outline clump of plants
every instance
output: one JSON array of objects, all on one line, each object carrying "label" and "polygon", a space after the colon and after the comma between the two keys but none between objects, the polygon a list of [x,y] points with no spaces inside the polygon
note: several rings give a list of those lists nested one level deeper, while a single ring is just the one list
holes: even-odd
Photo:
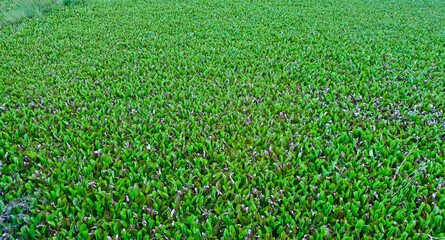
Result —
[{"label": "clump of plants", "polygon": [[32,208],[35,203],[30,195],[19,199],[14,199],[8,202],[9,201],[0,200],[0,239],[6,239],[22,237],[28,236],[21,230],[28,230],[27,224],[29,224],[30,217]]},{"label": "clump of plants", "polygon": [[3,20],[7,22],[17,23],[23,20],[23,19],[41,17],[46,12],[56,7],[69,5],[81,3],[86,0],[19,0],[18,2],[8,4],[11,6],[5,11],[3,11]]}]

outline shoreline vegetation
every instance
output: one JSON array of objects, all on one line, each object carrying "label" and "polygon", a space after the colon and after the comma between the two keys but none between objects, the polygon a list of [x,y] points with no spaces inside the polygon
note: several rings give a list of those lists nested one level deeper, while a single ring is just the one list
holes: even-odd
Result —
[{"label": "shoreline vegetation", "polygon": [[2,6],[1,13],[2,21],[10,23],[19,23],[25,19],[41,17],[48,11],[58,7],[61,7],[69,5],[78,4],[85,2],[87,0],[21,0],[17,1],[5,1]]}]

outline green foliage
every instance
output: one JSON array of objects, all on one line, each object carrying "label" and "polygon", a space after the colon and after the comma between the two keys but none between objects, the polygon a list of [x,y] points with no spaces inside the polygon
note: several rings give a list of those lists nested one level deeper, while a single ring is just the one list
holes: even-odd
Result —
[{"label": "green foliage", "polygon": [[32,19],[0,28],[0,209],[29,195],[33,198],[24,218],[16,207],[7,214],[8,232],[12,238],[61,239],[206,239],[426,239],[445,236],[445,182],[445,66],[443,34],[445,4],[434,0],[415,1],[401,0],[378,1],[200,0],[136,0],[132,1],[93,1],[48,12],[42,20]]},{"label": "green foliage", "polygon": [[87,0],[62,0],[62,2],[64,5],[68,5],[79,4],[84,2]]},{"label": "green foliage", "polygon": [[7,202],[0,199],[0,231],[2,239],[8,239],[12,237],[16,237],[29,238],[29,229],[26,225],[29,221],[32,207],[35,203],[31,197],[27,196],[22,196]]},{"label": "green foliage", "polygon": [[40,5],[37,0],[31,0],[29,1],[21,1],[15,5],[16,6],[4,14],[4,19],[8,22],[18,22],[24,18],[42,17],[43,13],[43,9],[44,10]]},{"label": "green foliage", "polygon": [[31,18],[42,17],[45,12],[56,7],[64,5],[70,5],[82,3],[87,0],[22,0],[15,3],[9,3],[10,7],[6,11],[2,11],[4,16],[3,15],[3,19],[7,22],[17,23],[26,18]]}]

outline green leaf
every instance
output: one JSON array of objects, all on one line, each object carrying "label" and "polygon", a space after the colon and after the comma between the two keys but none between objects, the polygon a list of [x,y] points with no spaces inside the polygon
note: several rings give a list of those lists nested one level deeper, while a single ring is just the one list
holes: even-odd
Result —
[{"label": "green leaf", "polygon": [[360,219],[360,220],[357,221],[356,228],[360,230],[362,230],[365,224],[365,222],[364,221]]},{"label": "green leaf", "polygon": [[280,235],[281,235],[281,234],[283,231],[283,226],[279,226],[277,230],[277,234]]},{"label": "green leaf", "polygon": [[82,238],[83,239],[87,239],[88,237],[88,229],[85,223],[81,225],[79,229],[80,234]]}]

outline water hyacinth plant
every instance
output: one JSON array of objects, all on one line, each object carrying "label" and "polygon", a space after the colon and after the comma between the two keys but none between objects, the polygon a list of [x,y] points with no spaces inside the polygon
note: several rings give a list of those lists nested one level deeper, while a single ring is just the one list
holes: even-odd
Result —
[{"label": "water hyacinth plant", "polygon": [[445,2],[437,0],[340,1],[290,0],[131,0],[125,1],[97,1],[52,9],[39,18],[32,18],[13,24],[3,24],[0,31],[0,206],[2,239],[347,239],[435,239],[444,237],[445,197],[445,83],[444,30]]}]

